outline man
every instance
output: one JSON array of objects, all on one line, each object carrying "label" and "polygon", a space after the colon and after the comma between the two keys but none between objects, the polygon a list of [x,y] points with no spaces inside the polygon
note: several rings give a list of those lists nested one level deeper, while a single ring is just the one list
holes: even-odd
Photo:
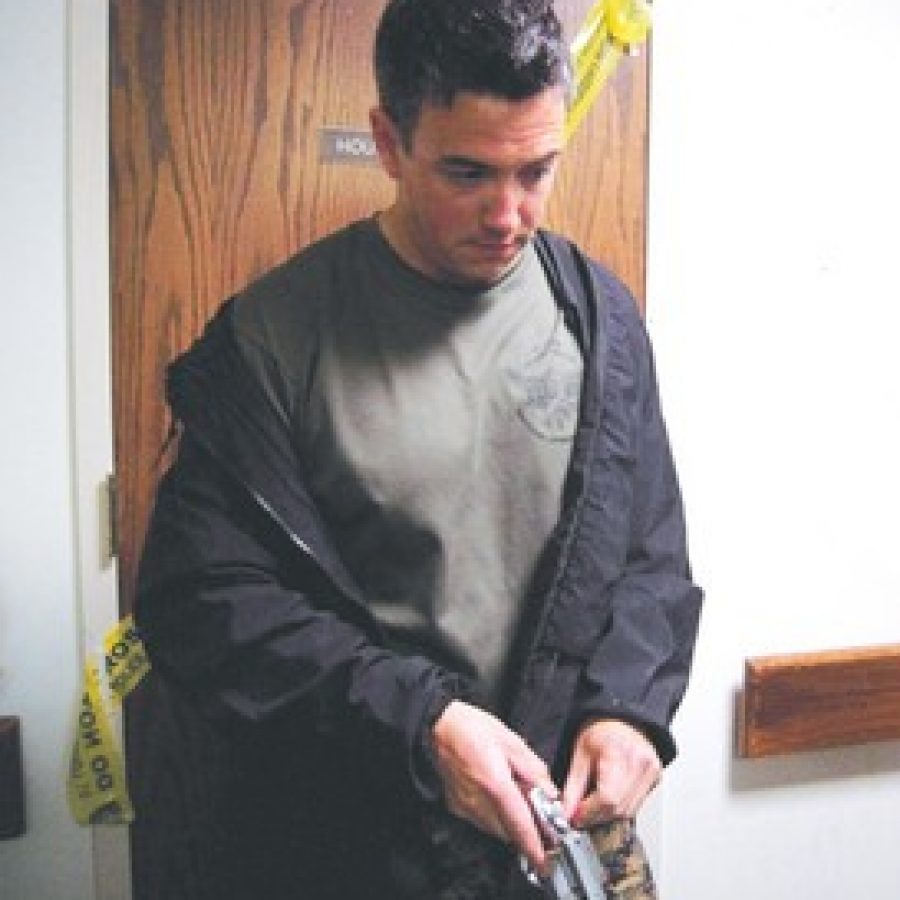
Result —
[{"label": "man", "polygon": [[167,394],[181,433],[178,459],[161,485],[141,568],[137,614],[157,670],[204,740],[218,748],[206,831],[195,835],[199,897],[478,898],[528,896],[517,856],[546,871],[548,854],[526,798],[535,785],[560,797],[573,824],[590,829],[632,819],[675,751],[668,726],[686,684],[699,610],[699,592],[689,578],[680,500],[659,409],[647,340],[629,295],[615,279],[562,239],[538,231],[561,152],[570,71],[551,0],[391,0],[380,23],[374,52],[380,103],[370,119],[382,164],[397,186],[391,208],[311,246],[227,303],[195,346],[171,367]]}]

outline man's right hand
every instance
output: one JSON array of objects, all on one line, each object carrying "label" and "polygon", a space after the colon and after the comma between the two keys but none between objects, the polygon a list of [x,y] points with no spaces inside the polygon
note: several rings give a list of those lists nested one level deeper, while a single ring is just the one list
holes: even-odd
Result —
[{"label": "man's right hand", "polygon": [[528,792],[537,785],[555,799],[559,794],[544,763],[518,735],[490,713],[460,701],[452,701],[433,726],[433,743],[448,806],[451,812],[517,847],[537,871],[545,872],[546,856],[542,839],[527,799]]}]

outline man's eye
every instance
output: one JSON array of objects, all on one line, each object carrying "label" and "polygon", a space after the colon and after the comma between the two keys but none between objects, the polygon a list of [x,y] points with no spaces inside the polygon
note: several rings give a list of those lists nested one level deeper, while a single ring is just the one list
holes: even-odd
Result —
[{"label": "man's eye", "polygon": [[473,186],[479,184],[485,179],[486,175],[485,171],[479,168],[471,167],[448,167],[443,171],[447,180],[456,185],[463,186]]},{"label": "man's eye", "polygon": [[523,185],[526,187],[537,187],[551,174],[553,167],[553,163],[541,163],[536,165],[527,167],[523,170],[520,177]]}]

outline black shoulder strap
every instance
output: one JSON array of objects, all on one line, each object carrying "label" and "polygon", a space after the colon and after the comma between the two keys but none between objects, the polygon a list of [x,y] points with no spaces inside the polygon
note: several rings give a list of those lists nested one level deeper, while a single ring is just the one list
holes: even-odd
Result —
[{"label": "black shoulder strap", "polygon": [[608,337],[606,324],[607,320],[608,288],[598,275],[599,270],[573,243],[558,235],[548,231],[539,230],[535,238],[535,247],[547,275],[550,287],[567,317],[567,323],[575,335],[586,357],[593,356],[597,364],[594,369],[599,373],[604,372]]}]

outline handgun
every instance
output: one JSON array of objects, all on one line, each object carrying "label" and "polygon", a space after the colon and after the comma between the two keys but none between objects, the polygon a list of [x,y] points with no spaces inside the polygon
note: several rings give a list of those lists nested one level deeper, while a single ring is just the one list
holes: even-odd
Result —
[{"label": "handgun", "polygon": [[530,791],[528,798],[536,820],[544,837],[549,843],[550,875],[543,877],[534,872],[523,859],[523,870],[531,882],[542,887],[546,896],[555,900],[606,900],[607,894],[604,885],[604,870],[587,833],[572,827],[565,818],[561,802],[550,798],[542,789],[535,787]]}]

